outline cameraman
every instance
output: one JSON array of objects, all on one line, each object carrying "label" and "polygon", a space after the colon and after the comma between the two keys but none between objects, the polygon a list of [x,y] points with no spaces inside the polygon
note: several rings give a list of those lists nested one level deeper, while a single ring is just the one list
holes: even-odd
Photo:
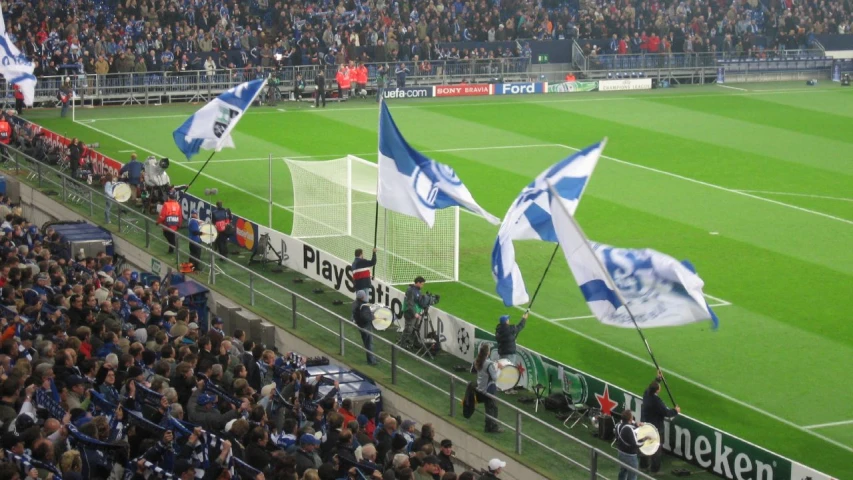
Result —
[{"label": "cameraman", "polygon": [[372,323],[374,316],[371,306],[368,302],[368,294],[363,290],[359,290],[356,295],[356,299],[353,304],[352,311],[352,317],[357,326],[361,328],[360,332],[366,352],[368,365],[377,365],[378,362],[372,353],[373,341],[373,337],[370,331],[372,327]]},{"label": "cameraman", "polygon": [[68,158],[71,177],[76,180],[78,179],[78,172],[81,164],[83,153],[83,146],[77,138],[72,138],[71,142],[68,148]]},{"label": "cameraman", "polygon": [[408,348],[412,343],[414,331],[421,318],[421,313],[423,310],[420,303],[421,294],[421,290],[425,283],[425,279],[419,276],[414,279],[414,283],[409,286],[405,294],[403,309],[403,313],[405,324],[403,338],[404,342],[403,347]]}]

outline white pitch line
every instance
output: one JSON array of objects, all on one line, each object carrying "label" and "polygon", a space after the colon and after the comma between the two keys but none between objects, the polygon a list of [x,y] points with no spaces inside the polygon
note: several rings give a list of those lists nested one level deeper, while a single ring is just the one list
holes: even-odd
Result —
[{"label": "white pitch line", "polygon": [[118,153],[131,153],[137,151],[135,150],[119,150]]},{"label": "white pitch line", "polygon": [[853,420],[844,420],[846,421],[841,421],[821,424],[811,425],[803,427],[806,429],[813,429],[829,427],[840,426],[846,425],[853,424]]},{"label": "white pitch line", "polygon": [[[826,218],[848,224],[853,225],[853,220],[843,218],[817,211],[808,209],[779,201],[763,197],[742,191],[729,188],[659,169],[618,159],[611,156],[601,155],[601,157],[618,163],[680,179],[715,189],[732,193],[774,204],[795,210]],[[575,151],[580,151],[581,149],[565,145],[561,145],[566,148]]]},{"label": "white pitch line", "polygon": [[[508,149],[537,148],[551,147],[556,148],[562,148],[562,145],[552,144],[531,144],[529,145],[511,145],[503,146],[471,147],[445,149],[419,150],[423,153],[440,153],[468,151],[499,150]],[[331,158],[342,158],[348,155],[359,156],[377,155],[377,152],[373,152],[359,153],[343,155],[316,155],[296,156],[274,157],[274,159],[279,159],[283,160],[292,159]],[[209,163],[230,163],[250,161],[268,161],[268,157],[253,157],[255,158],[211,160]],[[186,164],[202,164],[206,161],[189,161],[181,163]]]},{"label": "white pitch line", "polygon": [[[812,431],[779,416],[726,394],[671,370],[667,370],[668,374],[698,388],[713,394],[800,431],[808,434],[849,452],[853,454],[853,448],[837,441]],[[641,357],[558,322],[531,311],[530,314],[572,333],[580,337],[621,354],[636,361],[651,367],[656,366],[646,358]],[[83,124],[88,128],[108,136],[133,147],[160,157],[164,156],[134,144],[117,136],[91,126]],[[201,175],[217,181],[238,191],[266,202],[270,200],[202,172]],[[698,183],[706,183],[667,172],[606,157],[619,162]],[[459,284],[492,298],[496,300],[501,300],[496,295],[469,284],[460,281]],[[740,193],[733,190],[706,184],[711,186],[735,193]],[[176,164],[195,172],[189,166],[176,162]],[[770,201],[761,197],[744,194],[753,198]],[[573,150],[579,150],[572,147],[561,145],[565,148]],[[282,205],[274,203],[276,207],[287,208]],[[525,308],[517,306],[518,311],[525,310]]]},{"label": "white pitch line", "polygon": [[766,191],[760,190],[748,190],[738,189],[737,191],[741,192],[761,194],[791,196],[798,197],[811,198],[833,200],[849,202],[853,202],[853,198],[828,196],[809,194],[805,194],[789,192]]},{"label": "white pitch line", "polygon": [[[809,93],[826,93],[835,91],[826,89],[809,90],[803,89],[770,89],[766,90],[754,90],[741,93],[727,93],[687,94],[670,96],[667,98],[707,98],[738,96],[757,96],[783,94],[792,92]],[[524,100],[524,104],[575,103],[580,103],[608,101],[643,100],[647,97],[661,97],[662,95],[645,94],[632,96],[613,96],[589,98],[552,98],[548,100]],[[354,111],[378,111],[378,106],[333,109],[303,109],[287,110],[283,112],[258,109],[254,109],[246,113],[246,116],[288,113],[289,114],[333,114]],[[487,103],[466,102],[430,104],[402,105],[394,102],[394,109],[443,108],[456,108],[472,106],[493,106],[516,105],[521,104],[521,101],[492,101]],[[76,122],[85,122],[123,120],[149,120],[173,118],[188,118],[192,113],[183,114],[147,116],[121,117],[110,117],[87,120],[76,120]]]},{"label": "white pitch line", "polygon": [[720,84],[718,82],[717,86],[723,88],[732,89],[732,90],[748,92],[748,90],[743,88],[734,87],[726,85]]},{"label": "white pitch line", "polygon": [[726,306],[733,305],[729,302],[725,300],[718,297],[713,296],[706,293],[703,293],[704,296],[708,298],[717,302],[718,302],[718,306]]},{"label": "white pitch line", "polygon": [[583,316],[568,317],[552,319],[550,320],[554,322],[565,321],[577,320],[586,319],[590,319],[597,318],[593,315],[587,315]]}]

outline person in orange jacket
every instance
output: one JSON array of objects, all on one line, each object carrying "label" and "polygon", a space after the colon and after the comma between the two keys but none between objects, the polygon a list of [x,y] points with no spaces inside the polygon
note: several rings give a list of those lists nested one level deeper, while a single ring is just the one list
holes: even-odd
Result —
[{"label": "person in orange jacket", "polygon": [[170,246],[168,252],[173,254],[176,244],[176,238],[175,233],[180,228],[183,219],[180,205],[177,201],[177,192],[171,189],[167,200],[163,205],[157,223],[164,226],[163,233]]},{"label": "person in orange jacket", "polygon": [[367,68],[363,63],[359,62],[358,66],[356,68],[356,84],[357,94],[359,94],[364,98],[366,98],[366,88],[368,76],[368,72]]},{"label": "person in orange jacket", "polygon": [[351,83],[350,81],[348,68],[344,65],[341,65],[336,75],[336,81],[338,85],[339,98],[342,100],[344,99],[344,92],[348,92],[350,88]]}]

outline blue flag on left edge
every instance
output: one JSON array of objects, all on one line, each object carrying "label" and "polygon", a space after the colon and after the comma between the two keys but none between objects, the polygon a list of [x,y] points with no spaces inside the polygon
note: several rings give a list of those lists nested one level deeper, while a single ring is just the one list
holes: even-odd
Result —
[{"label": "blue flag on left edge", "polygon": [[704,283],[688,261],[681,262],[663,253],[650,249],[623,249],[589,241],[571,214],[564,200],[557,197],[551,197],[553,223],[558,240],[570,268],[591,311],[601,323],[614,326],[631,328],[635,324],[644,328],[682,325],[711,319],[714,328],[718,327],[718,318],[708,305],[702,291]]},{"label": "blue flag on left edge", "polygon": [[24,102],[26,106],[32,106],[34,101],[37,80],[34,74],[34,63],[21,53],[5,29],[5,20],[3,17],[2,10],[0,10],[0,73],[8,84],[15,85],[21,90],[24,98]]},{"label": "blue flag on left edge", "polygon": [[428,158],[410,146],[403,137],[394,122],[384,101],[380,105],[379,140],[379,179],[377,198],[379,205],[389,210],[419,218],[432,228],[435,218],[435,210],[457,206],[463,207],[483,217],[492,224],[499,224],[500,220],[480,207],[451,167]]},{"label": "blue flag on left edge", "polygon": [[224,92],[195,113],[173,132],[173,137],[177,146],[184,154],[188,160],[202,149],[219,151],[223,148],[234,148],[231,132],[242,116],[246,112],[265,85],[267,79],[261,79],[243,83]]}]

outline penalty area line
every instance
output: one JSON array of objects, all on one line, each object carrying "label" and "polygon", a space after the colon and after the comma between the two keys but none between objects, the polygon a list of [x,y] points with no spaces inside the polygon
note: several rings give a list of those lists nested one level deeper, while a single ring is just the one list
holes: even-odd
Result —
[{"label": "penalty area line", "polygon": [[742,91],[746,92],[750,90],[748,90],[743,88],[734,87],[718,83],[717,85],[718,87],[730,89],[738,91]]},{"label": "penalty area line", "polygon": [[805,426],[803,428],[811,430],[812,429],[824,428],[829,427],[841,426],[853,424],[853,420],[844,420],[846,421],[841,421]]}]

